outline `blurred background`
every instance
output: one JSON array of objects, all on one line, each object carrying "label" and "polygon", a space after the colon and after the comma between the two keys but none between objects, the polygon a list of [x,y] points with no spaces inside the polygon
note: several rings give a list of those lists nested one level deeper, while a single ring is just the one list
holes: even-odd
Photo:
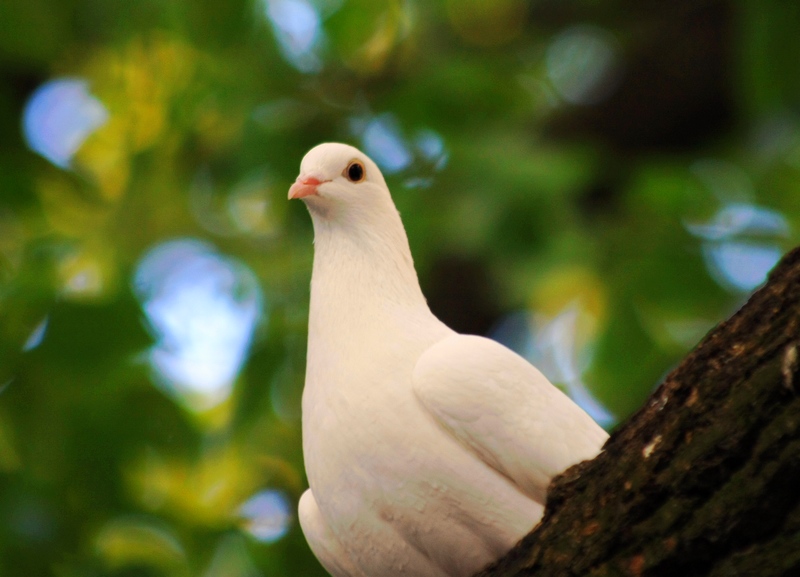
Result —
[{"label": "blurred background", "polygon": [[217,576],[325,575],[304,543],[294,511],[305,484],[299,427],[313,233],[304,205],[285,200],[304,153],[320,141],[344,141],[360,147],[382,166],[404,220],[424,290],[435,313],[459,331],[493,336],[532,360],[608,429],[637,409],[663,376],[711,327],[739,307],[785,251],[800,242],[800,4],[778,0],[528,0],[230,0],[131,0],[2,0],[0,15],[0,575],[110,576]]}]

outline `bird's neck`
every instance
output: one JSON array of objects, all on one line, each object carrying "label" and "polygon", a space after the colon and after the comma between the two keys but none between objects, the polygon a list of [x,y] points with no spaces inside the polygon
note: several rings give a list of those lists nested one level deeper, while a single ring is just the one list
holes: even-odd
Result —
[{"label": "bird's neck", "polygon": [[419,286],[405,232],[395,210],[392,219],[382,218],[382,226],[365,226],[342,228],[340,223],[315,218],[315,249],[311,289],[306,381],[303,397],[304,443],[311,443],[316,437],[312,427],[325,415],[336,414],[339,419],[361,419],[358,415],[373,394],[405,395],[397,385],[397,379],[409,378],[417,357],[430,345],[451,332],[430,311]]},{"label": "bird's neck", "polygon": [[[352,226],[319,218],[314,219],[315,247],[311,292],[310,315],[310,330],[324,332],[332,330],[341,338],[347,334],[379,327],[381,323],[390,323],[396,315],[431,315],[421,291],[404,229],[398,215],[395,211],[384,218],[383,226]],[[354,338],[359,335],[349,334]]]}]

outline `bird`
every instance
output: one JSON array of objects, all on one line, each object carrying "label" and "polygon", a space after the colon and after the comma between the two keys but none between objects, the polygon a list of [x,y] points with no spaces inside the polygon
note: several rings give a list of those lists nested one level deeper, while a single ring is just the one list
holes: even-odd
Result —
[{"label": "bird", "polygon": [[314,232],[314,253],[311,277],[306,371],[301,410],[303,457],[309,486],[298,502],[298,521],[313,554],[333,577],[467,577],[501,557],[536,525],[543,514],[549,480],[572,465],[597,456],[609,435],[528,361],[490,338],[455,333],[431,312],[420,287],[404,227],[380,168],[363,152],[346,144],[328,142],[312,148],[302,159],[299,176],[289,189],[289,199],[303,199],[311,216]]}]

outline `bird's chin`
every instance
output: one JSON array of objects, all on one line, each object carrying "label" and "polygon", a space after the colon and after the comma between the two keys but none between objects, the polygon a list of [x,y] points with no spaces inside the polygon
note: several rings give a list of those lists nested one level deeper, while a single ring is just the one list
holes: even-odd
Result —
[{"label": "bird's chin", "polygon": [[302,199],[312,216],[326,219],[330,216],[331,210],[331,204],[324,199],[317,195],[310,195]]}]

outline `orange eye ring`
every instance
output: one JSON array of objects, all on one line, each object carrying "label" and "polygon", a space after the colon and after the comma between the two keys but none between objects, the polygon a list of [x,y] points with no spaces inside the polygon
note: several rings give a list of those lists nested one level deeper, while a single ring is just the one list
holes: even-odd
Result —
[{"label": "orange eye ring", "polygon": [[352,160],[343,171],[343,176],[353,183],[358,183],[363,182],[366,178],[366,170],[364,164],[359,160]]}]

